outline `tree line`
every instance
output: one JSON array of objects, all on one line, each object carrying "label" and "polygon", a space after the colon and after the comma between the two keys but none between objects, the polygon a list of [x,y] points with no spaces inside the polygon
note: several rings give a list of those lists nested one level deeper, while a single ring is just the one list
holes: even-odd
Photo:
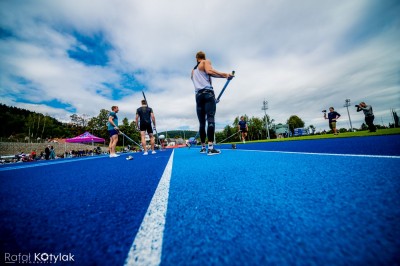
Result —
[{"label": "tree line", "polygon": [[[50,116],[15,107],[0,104],[0,122],[1,120],[0,136],[3,141],[15,141],[38,142],[49,140],[56,138],[70,138],[82,134],[87,131],[99,137],[103,138],[108,142],[109,136],[106,124],[108,120],[109,111],[102,108],[97,116],[89,118],[89,116],[84,114],[82,115],[74,114],[70,116],[71,121],[67,123],[63,123]],[[276,138],[274,120],[267,115],[259,117],[243,115],[248,125],[248,140],[258,140],[267,139],[268,135],[272,138]],[[240,141],[240,137],[238,133],[238,124],[240,120],[239,116],[236,117],[231,125],[226,125],[222,131],[216,133],[216,142],[218,143],[229,137],[229,141]],[[120,130],[137,142],[140,142],[140,132],[137,131],[137,126],[134,120],[130,122],[125,116],[119,124]],[[183,138],[187,139],[196,135],[196,131],[172,130],[157,133],[173,138]],[[293,134],[295,128],[304,128],[305,124],[303,120],[296,115],[292,115],[287,119],[286,123],[289,127],[290,132]],[[121,137],[117,145],[128,144]],[[365,130],[367,125],[363,124],[359,130]],[[315,127],[311,125],[307,127],[313,132]],[[340,132],[347,132],[347,129],[341,127]]]},{"label": "tree line", "polygon": [[[274,119],[271,119],[269,115],[264,115],[262,118],[253,116],[251,118],[247,115],[243,115],[244,118],[248,125],[247,140],[260,140],[269,138],[276,138]],[[225,140],[231,142],[240,141],[240,137],[238,125],[240,120],[239,115],[233,121],[232,125],[228,125],[220,132],[216,132],[216,142],[218,143]],[[292,134],[293,134],[295,128],[302,128],[305,126],[305,122],[301,118],[296,115],[293,115],[288,118],[286,122]],[[309,128],[315,129],[314,125],[310,125]]]},{"label": "tree line", "polygon": [[[82,115],[74,114],[70,116],[71,121],[67,123],[63,123],[50,116],[15,107],[11,107],[0,103],[0,120],[2,125],[0,133],[0,137],[9,141],[18,141],[37,142],[49,140],[56,138],[70,138],[82,134],[87,131],[99,137],[104,138],[108,141],[109,137],[106,124],[108,120],[109,111],[102,108],[97,116],[89,118],[88,115]],[[266,139],[267,133],[267,126],[271,136],[274,134],[272,124],[275,121],[267,115],[261,118],[253,117],[249,118],[246,114],[245,117],[249,127],[248,140]],[[137,126],[134,120],[130,122],[125,116],[119,124],[120,130],[137,142],[140,142],[140,132],[137,131]],[[240,117],[236,117],[232,125],[227,125],[223,131],[215,133],[217,142],[237,132],[237,127]],[[167,132],[158,132],[173,138],[187,138],[195,136],[194,131],[175,130]],[[298,116],[291,116],[287,122],[290,126],[290,130],[299,127],[304,127],[304,123]],[[239,141],[239,135],[232,137],[232,141]],[[123,141],[121,137],[118,145],[122,145]]]}]

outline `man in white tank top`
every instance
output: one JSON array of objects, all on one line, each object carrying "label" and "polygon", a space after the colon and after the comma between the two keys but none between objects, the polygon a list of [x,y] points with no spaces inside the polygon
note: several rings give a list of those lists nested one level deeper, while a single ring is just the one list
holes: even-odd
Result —
[{"label": "man in white tank top", "polygon": [[[215,122],[216,102],[212,84],[211,77],[232,79],[234,75],[220,72],[212,68],[210,60],[207,60],[204,52],[200,51],[196,55],[197,64],[192,71],[191,78],[195,87],[196,99],[196,104],[197,114],[200,126],[199,125],[199,130],[202,147],[199,153],[206,153],[206,146],[205,141],[207,135],[208,141],[208,148],[207,155],[215,155],[220,154],[219,150],[214,149],[213,145],[215,129]],[[206,130],[206,119],[207,121],[207,133]]]}]

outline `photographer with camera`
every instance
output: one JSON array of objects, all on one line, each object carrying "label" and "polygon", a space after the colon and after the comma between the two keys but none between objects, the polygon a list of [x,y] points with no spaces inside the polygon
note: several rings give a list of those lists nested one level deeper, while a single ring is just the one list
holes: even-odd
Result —
[{"label": "photographer with camera", "polygon": [[365,121],[369,129],[369,132],[376,132],[376,128],[374,124],[373,125],[374,117],[373,110],[371,105],[367,105],[365,102],[361,102],[359,105],[355,105],[356,109],[357,107],[357,112],[359,112],[362,110],[365,116]]},{"label": "photographer with camera", "polygon": [[336,124],[337,120],[341,115],[335,111],[333,107],[331,107],[330,106],[328,116],[326,110],[323,110],[324,116],[325,119],[329,119],[329,126],[331,130],[332,130],[334,135],[337,135]]}]

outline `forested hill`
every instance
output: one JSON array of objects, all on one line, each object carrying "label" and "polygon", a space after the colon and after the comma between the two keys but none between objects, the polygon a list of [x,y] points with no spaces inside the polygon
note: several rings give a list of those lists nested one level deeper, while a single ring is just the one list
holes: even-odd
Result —
[{"label": "forested hill", "polygon": [[11,107],[0,103],[0,120],[1,124],[0,131],[0,137],[3,138],[24,138],[28,136],[35,139],[39,138],[62,137],[71,133],[65,125],[54,118],[38,113],[15,107]]}]

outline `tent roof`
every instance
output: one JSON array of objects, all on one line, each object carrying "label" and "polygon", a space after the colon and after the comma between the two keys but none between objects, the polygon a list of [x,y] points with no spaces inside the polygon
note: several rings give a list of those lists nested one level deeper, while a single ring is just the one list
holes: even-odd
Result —
[{"label": "tent roof", "polygon": [[93,135],[88,132],[86,132],[76,137],[72,138],[70,138],[66,139],[66,142],[71,143],[75,143],[92,142],[103,142],[106,140],[104,139]]}]

